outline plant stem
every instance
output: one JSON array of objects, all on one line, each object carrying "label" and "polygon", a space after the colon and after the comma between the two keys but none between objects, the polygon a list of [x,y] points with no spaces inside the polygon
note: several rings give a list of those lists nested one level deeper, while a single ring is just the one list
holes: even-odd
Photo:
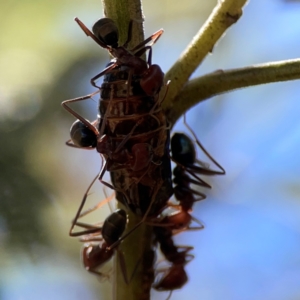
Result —
[{"label": "plant stem", "polygon": [[[142,224],[118,246],[118,255],[115,256],[114,264],[113,295],[113,300],[122,300],[126,299],[135,300],[149,300],[151,287],[154,279],[153,262],[154,259],[152,247],[152,227]],[[129,44],[129,49],[137,45],[144,40],[143,19],[140,0],[103,0],[104,12],[105,16],[114,20],[119,28],[119,44],[121,45],[126,41],[128,34],[128,23],[133,19],[133,27],[132,38]],[[119,208],[125,209],[129,221],[124,235],[140,222],[141,219],[119,203],[117,203]],[[126,283],[124,276],[125,271],[130,282]],[[125,265],[122,264],[121,254],[123,255]]]},{"label": "plant stem", "polygon": [[248,0],[224,0],[219,2],[205,23],[195,36],[191,42],[183,52],[177,61],[166,74],[166,80],[171,80],[167,96],[163,104],[164,109],[168,111],[172,108],[173,101],[186,83],[191,75],[201,63],[208,53],[212,52],[212,50],[217,41],[222,37],[225,31],[241,17],[242,13],[242,8]]},{"label": "plant stem", "polygon": [[140,0],[102,0],[104,9],[104,15],[109,18],[113,19],[117,26],[119,30],[119,44],[122,45],[126,41],[128,33],[128,25],[131,19],[133,21],[133,32],[131,41],[129,44],[129,48],[137,45],[144,40],[144,35],[143,24],[144,18],[143,18],[141,2]]},{"label": "plant stem", "polygon": [[[145,268],[146,265],[149,265],[149,260],[151,260],[152,247],[152,226],[149,226],[142,224],[126,238],[124,240],[120,245],[118,251],[120,251],[124,254],[125,267],[122,266],[119,255],[114,261],[114,270],[116,270],[114,281],[113,294],[113,299],[119,300],[123,299],[142,300],[150,300],[150,292],[154,277],[153,265],[154,256],[150,262],[150,268]],[[129,221],[125,233],[134,227],[141,219],[129,211],[127,211]],[[129,283],[125,282],[122,268],[126,270]]]},{"label": "plant stem", "polygon": [[[182,114],[192,106],[215,95],[239,88],[272,82],[300,79],[300,60],[295,60],[273,63],[238,69],[224,71],[220,70],[192,80],[188,82],[190,76],[212,50],[217,41],[224,35],[225,31],[241,17],[243,7],[248,0],[221,0],[217,5],[204,25],[199,31],[177,61],[166,74],[166,80],[171,80],[166,98],[163,103],[163,108],[172,126]],[[153,263],[154,257],[152,247],[152,228],[143,224],[130,235],[119,245],[118,250],[124,254],[125,268],[120,262],[120,254],[116,256],[114,270],[115,276],[114,287],[114,300],[128,299],[133,300],[150,300],[150,291],[153,278]],[[140,0],[102,0],[106,17],[112,18],[116,23],[120,32],[120,45],[126,40],[129,21],[133,19],[133,36],[129,47],[135,46],[144,40],[143,27],[143,19]],[[127,210],[129,221],[127,231],[134,227],[141,219]],[[126,285],[123,274],[125,269],[129,278],[137,265],[137,269],[130,283]]]},{"label": "plant stem", "polygon": [[189,81],[172,103],[172,107],[166,108],[168,118],[173,125],[182,114],[193,106],[216,95],[233,90],[246,87],[268,83],[292,80],[300,79],[300,59],[292,59],[290,60],[261,64],[243,68],[227,70],[219,70],[194,79]]}]

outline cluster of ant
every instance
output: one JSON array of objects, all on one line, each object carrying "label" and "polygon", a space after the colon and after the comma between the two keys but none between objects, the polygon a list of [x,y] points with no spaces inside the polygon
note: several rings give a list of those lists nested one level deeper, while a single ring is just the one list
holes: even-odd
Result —
[{"label": "cluster of ant", "polygon": [[[153,287],[160,291],[179,289],[187,282],[186,265],[194,256],[190,253],[193,247],[187,246],[176,246],[173,241],[173,236],[181,231],[203,229],[203,224],[190,214],[195,203],[206,198],[204,194],[192,188],[191,185],[210,188],[209,184],[202,180],[198,175],[222,175],[226,172],[210,155],[203,147],[190,127],[185,123],[194,138],[196,144],[220,170],[212,170],[203,162],[197,159],[194,142],[184,133],[175,133],[170,140],[170,127],[161,106],[164,97],[160,97],[160,91],[164,84],[164,75],[159,66],[151,63],[152,46],[163,33],[162,29],[156,32],[144,41],[129,51],[128,44],[131,39],[132,21],[129,25],[127,42],[122,46],[118,46],[118,29],[111,19],[105,18],[98,20],[93,27],[93,33],[77,18],[75,20],[84,32],[103,48],[107,49],[114,58],[104,70],[91,79],[92,86],[99,88],[101,95],[99,103],[99,115],[97,120],[90,122],[74,111],[68,104],[78,101],[89,99],[98,92],[82,97],[64,101],[61,105],[78,119],[71,127],[71,140],[67,141],[68,146],[83,149],[96,149],[105,160],[100,172],[87,189],[70,229],[70,236],[81,236],[80,240],[86,243],[82,252],[83,264],[88,271],[102,277],[106,275],[99,271],[103,264],[110,260],[121,242],[138,226],[144,222],[152,225],[156,244],[160,244],[160,251],[169,263],[169,267],[156,271],[156,279]],[[142,219],[131,231],[124,234],[127,222],[127,215],[124,209],[118,209],[106,218],[102,226],[80,222],[80,218],[100,207],[104,202],[82,213],[90,189],[97,178],[105,185],[113,189],[117,200]],[[106,171],[110,172],[112,185],[102,179]],[[104,75],[104,80],[100,88],[95,81]],[[165,216],[164,212],[170,207],[176,211]],[[149,50],[147,62],[140,57]],[[177,199],[175,204],[169,201],[172,195]],[[171,160],[175,165],[172,177]],[[81,227],[81,231],[74,231],[74,226]],[[192,222],[196,222],[199,226],[191,226]],[[126,274],[124,274],[125,281],[129,282]],[[124,258],[120,253],[120,260]]]}]

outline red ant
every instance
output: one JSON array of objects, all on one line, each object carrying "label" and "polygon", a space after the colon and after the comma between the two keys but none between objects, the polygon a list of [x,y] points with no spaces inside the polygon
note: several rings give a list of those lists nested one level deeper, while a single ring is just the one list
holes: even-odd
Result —
[{"label": "red ant", "polygon": [[[170,295],[167,299],[171,296],[171,292],[175,289],[179,289],[183,286],[185,285],[188,280],[187,274],[186,273],[184,269],[184,265],[179,264],[179,265],[174,264],[169,267],[169,268],[165,270],[161,270],[164,274],[155,284],[154,282],[153,288],[159,291],[170,291]],[[156,272],[159,273],[161,272]]]},{"label": "red ant", "polygon": [[[194,137],[197,144],[203,151],[214,163],[221,171],[216,171],[207,167],[205,163],[197,160],[195,147],[192,141],[187,135],[180,133],[175,133],[171,140],[171,145],[172,159],[176,164],[173,173],[174,176],[173,181],[176,185],[174,189],[175,198],[180,202],[180,211],[161,220],[161,224],[171,222],[175,226],[167,227],[161,227],[157,226],[153,228],[157,241],[159,242],[161,251],[167,260],[172,263],[170,267],[166,269],[160,270],[156,273],[164,273],[153,286],[156,290],[163,291],[170,290],[169,300],[174,289],[179,289],[187,282],[188,278],[184,268],[187,263],[192,260],[194,256],[188,253],[193,247],[179,247],[175,246],[171,236],[180,230],[194,229],[189,227],[192,218],[197,221],[189,213],[192,209],[193,205],[197,201],[203,200],[206,196],[202,193],[192,189],[189,185],[193,184],[210,188],[211,186],[201,179],[197,174],[206,175],[221,175],[225,174],[225,170],[214,160],[201,144],[192,130],[187,124],[184,115],[184,122]],[[200,230],[203,226],[194,228]],[[199,198],[195,199],[196,194]],[[175,206],[171,204],[169,206]]]},{"label": "red ant", "polygon": [[[174,176],[173,181],[175,185],[174,190],[175,199],[180,202],[179,211],[165,217],[159,221],[160,226],[166,225],[173,231],[173,235],[184,230],[198,230],[204,228],[204,226],[197,219],[190,215],[190,213],[195,202],[205,199],[206,195],[198,191],[191,188],[190,185],[193,184],[210,188],[212,187],[201,179],[197,174],[210,175],[221,175],[225,174],[225,170],[217,163],[203,147],[190,127],[187,128],[192,132],[197,144],[210,159],[219,167],[221,171],[212,170],[206,166],[206,164],[196,159],[196,150],[193,141],[186,135],[182,133],[176,133],[172,136],[171,143],[172,160],[177,164],[173,171]],[[197,227],[190,227],[192,220],[201,225]],[[169,202],[169,206],[178,208],[178,205],[174,205]],[[152,225],[156,226],[157,223],[153,221]],[[184,117],[184,121],[187,127],[188,126],[185,119]],[[195,196],[199,196],[199,198],[195,198]]]},{"label": "red ant", "polygon": [[[156,281],[153,286],[156,290],[161,291],[165,291],[170,290],[170,294],[168,297],[169,300],[174,289],[179,289],[187,282],[188,278],[186,273],[183,267],[195,257],[191,254],[188,253],[193,249],[193,247],[187,246],[175,246],[172,237],[172,230],[167,227],[154,227],[154,231],[157,241],[160,245],[160,249],[162,253],[165,257],[171,264],[170,268],[159,270],[157,272],[157,277]],[[158,273],[164,274],[159,278]]]},{"label": "red ant", "polygon": [[[108,250],[108,246],[112,244],[120,238],[124,231],[126,226],[127,220],[126,212],[122,209],[118,209],[106,218],[101,229],[95,226],[95,232],[91,234],[84,235],[80,240],[88,243],[83,246],[82,255],[83,263],[86,270],[92,273],[96,274],[100,276],[105,276],[100,272],[96,269],[100,268],[105,263],[110,260],[114,253],[115,249]],[[105,240],[102,244],[97,243],[102,240]],[[124,275],[125,281],[127,281],[127,277],[128,276]],[[126,274],[125,269],[122,273]],[[78,222],[76,225],[81,226]]]},{"label": "red ant", "polygon": [[[199,177],[198,174],[207,176],[218,175],[224,175],[226,170],[212,157],[202,145],[191,128],[187,123],[184,114],[184,123],[192,134],[196,143],[204,153],[220,170],[220,171],[210,169],[207,164],[201,161],[196,158],[196,150],[193,141],[186,135],[182,133],[176,133],[172,136],[171,143],[172,160],[177,164],[173,171],[174,176],[173,181],[176,185],[174,188],[174,193],[175,197],[180,203],[182,210],[186,212],[190,211],[194,203],[202,200],[206,198],[206,195],[198,191],[191,188],[190,185],[193,184],[209,188],[212,187]],[[195,199],[195,195],[199,196],[199,198]]]},{"label": "red ant", "polygon": [[[103,48],[108,50],[109,52],[115,59],[112,64],[111,64],[101,72],[91,79],[91,84],[96,87],[95,81],[102,76],[110,72],[119,66],[128,66],[132,75],[140,75],[140,84],[145,93],[150,96],[155,95],[158,93],[163,84],[164,74],[159,66],[151,64],[152,54],[152,50],[151,46],[156,42],[163,33],[163,29],[158,30],[148,38],[129,51],[127,48],[132,36],[132,29],[133,21],[131,20],[129,24],[127,39],[123,46],[118,46],[118,41],[119,35],[117,26],[112,19],[104,18],[99,19],[92,27],[92,33],[77,17],[75,20],[84,32],[94,40],[99,45]],[[149,49],[148,61],[146,63],[140,56],[144,54]],[[151,41],[153,43],[147,46],[144,46]]]},{"label": "red ant", "polygon": [[[151,46],[156,42],[163,33],[163,29],[160,29],[138,45],[129,51],[127,47],[131,39],[132,33],[132,19],[129,24],[127,39],[123,46],[118,46],[118,29],[113,20],[106,18],[99,19],[92,27],[93,34],[77,17],[75,20],[83,31],[95,41],[99,45],[103,48],[107,49],[109,52],[115,59],[108,67],[91,79],[91,84],[96,87],[102,89],[94,83],[97,79],[106,74],[110,74],[115,69],[121,66],[125,66],[129,67],[129,72],[133,73],[133,75],[142,75],[139,79],[139,83],[141,87],[147,95],[157,95],[163,84],[164,74],[158,65],[151,65],[152,55],[152,50]],[[72,126],[71,131],[72,145],[69,141],[66,145],[88,149],[96,147],[97,141],[93,136],[99,136],[99,132],[95,124],[83,118],[68,106],[68,103],[86,100],[89,99],[98,92],[96,92],[85,96],[61,102],[64,108],[78,119]],[[149,51],[147,64],[140,56],[144,54],[148,49]],[[152,42],[149,46],[144,46],[151,41]],[[127,75],[130,82],[131,80],[131,76]]]},{"label": "red ant", "polygon": [[[94,207],[82,212],[81,212],[85,203],[88,193],[98,176],[96,176],[88,188],[84,196],[83,200],[73,221],[69,232],[70,236],[81,236],[80,241],[85,243],[81,253],[83,264],[86,270],[101,277],[108,277],[97,269],[100,268],[111,259],[115,251],[118,251],[121,267],[124,279],[127,284],[131,281],[127,278],[126,266],[123,254],[116,248],[109,249],[109,246],[119,240],[125,230],[127,222],[127,217],[126,212],[122,209],[118,209],[112,213],[106,218],[101,227],[97,224],[93,225],[80,222],[77,220],[99,208],[103,205],[111,200],[114,195],[111,196],[102,201]],[[82,231],[73,232],[75,225],[85,229]],[[134,275],[135,269],[132,275]]]}]

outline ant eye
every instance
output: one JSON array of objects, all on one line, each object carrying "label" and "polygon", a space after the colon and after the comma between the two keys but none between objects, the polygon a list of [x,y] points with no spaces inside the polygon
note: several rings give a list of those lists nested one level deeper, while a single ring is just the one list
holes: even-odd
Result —
[{"label": "ant eye", "polygon": [[116,25],[112,19],[106,18],[101,18],[93,25],[92,30],[95,36],[99,39],[105,44],[114,48],[118,46],[118,40],[119,36],[118,29]]}]

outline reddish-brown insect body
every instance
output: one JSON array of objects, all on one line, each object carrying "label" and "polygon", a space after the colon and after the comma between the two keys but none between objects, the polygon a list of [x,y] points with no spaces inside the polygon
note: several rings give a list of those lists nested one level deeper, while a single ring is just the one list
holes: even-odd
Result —
[{"label": "reddish-brown insect body", "polygon": [[154,231],[157,242],[160,244],[160,249],[162,253],[165,257],[171,264],[170,266],[161,270],[157,271],[156,281],[152,287],[160,291],[172,291],[180,288],[187,282],[188,278],[184,268],[187,263],[191,261],[194,257],[193,255],[188,253],[194,248],[189,246],[176,246],[173,241],[172,234],[173,236],[172,229],[168,227],[154,227]]},{"label": "reddish-brown insect body", "polygon": [[116,192],[116,198],[121,202],[132,210],[136,214],[143,216],[147,213],[149,217],[156,216],[164,209],[169,198],[172,194],[171,170],[169,156],[169,132],[165,116],[161,109],[158,96],[149,96],[141,89],[139,76],[137,79],[131,78],[131,87],[127,83],[130,70],[126,69],[105,76],[102,86],[101,100],[99,109],[101,118],[105,124],[104,128],[105,140],[105,144],[102,148],[101,142],[97,144],[97,150],[106,158],[106,170],[110,171],[112,184]]},{"label": "reddish-brown insect body", "polygon": [[[69,107],[69,103],[88,99],[90,96],[64,101],[63,106],[80,121],[74,123],[71,132],[71,140],[67,144],[73,147],[88,149],[96,148],[99,153],[105,158],[105,163],[99,178],[104,184],[102,177],[106,170],[110,172],[112,183],[111,187],[115,190],[116,198],[136,214],[145,217],[156,218],[161,211],[166,207],[169,199],[173,192],[171,176],[171,168],[169,154],[169,127],[165,116],[161,108],[159,93],[163,85],[164,75],[159,66],[151,64],[151,46],[146,46],[149,42],[154,43],[162,33],[162,29],[130,51],[127,50],[127,43],[122,46],[118,46],[116,30],[114,29],[112,21],[104,20],[105,26],[97,22],[97,31],[102,34],[91,33],[77,18],[76,20],[87,35],[92,37],[99,45],[107,49],[115,58],[103,71],[90,80],[95,87],[95,81],[103,75],[104,79],[100,89],[99,115],[97,120],[93,122],[88,121]],[[110,242],[94,243],[98,228],[87,228],[88,236],[84,236],[84,240],[89,242],[84,248],[82,253],[84,265],[88,271],[104,276],[98,269],[112,257],[115,249]],[[73,222],[70,232],[71,236],[80,235],[72,233],[73,227],[77,225],[88,193],[87,191]],[[149,55],[146,63],[139,57],[149,49]],[[146,276],[153,277],[153,273]],[[131,38],[129,33],[128,42]]]},{"label": "reddish-brown insect body", "polygon": [[[93,38],[100,46],[107,49],[115,58],[107,68],[91,80],[94,85],[97,78],[104,75],[104,80],[101,86],[101,99],[99,103],[99,111],[100,115],[96,148],[105,158],[105,165],[102,172],[109,171],[111,175],[112,185],[116,192],[116,198],[128,207],[136,214],[143,216],[157,216],[165,207],[169,198],[172,194],[171,170],[168,156],[169,148],[169,132],[168,125],[160,104],[159,92],[163,84],[164,75],[159,66],[151,64],[151,46],[146,45],[150,42],[154,44],[163,32],[159,30],[143,42],[129,51],[127,47],[131,37],[132,22],[130,22],[127,40],[123,46],[118,46],[118,31],[112,20],[105,18],[96,22],[91,33],[77,18],[76,20],[86,34]],[[149,54],[147,62],[139,57],[149,49]]]},{"label": "reddish-brown insect body", "polygon": [[[203,187],[210,188],[212,187],[197,175],[204,175],[208,176],[217,175],[224,175],[225,173],[224,169],[216,162],[204,148],[198,140],[192,130],[192,133],[196,139],[196,143],[220,170],[220,171],[213,170],[209,168],[202,162],[196,159],[196,152],[195,147],[191,139],[186,135],[182,133],[176,133],[172,136],[171,143],[172,158],[176,165],[173,171],[174,178],[173,181],[175,183],[174,192],[175,197],[180,203],[182,210],[187,212],[191,210],[195,202],[205,199],[206,195],[190,187],[191,184],[197,185]],[[196,199],[195,196],[199,196]]]},{"label": "reddish-brown insect body", "polygon": [[102,265],[111,259],[115,251],[111,250],[107,250],[107,245],[108,244],[104,243],[101,245],[87,245],[83,247],[82,252],[82,258],[83,264],[86,270],[92,273],[96,274],[100,276],[105,276],[100,272],[96,270],[101,267]]},{"label": "reddish-brown insect body", "polygon": [[159,291],[171,291],[173,290],[182,288],[182,286],[184,286],[188,280],[188,278],[183,265],[173,265],[167,269],[164,273],[162,278],[157,282],[152,287]]},{"label": "reddish-brown insect body", "polygon": [[[111,259],[114,253],[116,248],[108,250],[108,246],[112,244],[118,240],[125,230],[127,219],[125,211],[119,209],[108,216],[105,220],[101,229],[98,228],[98,233],[88,234],[82,236],[81,241],[88,242],[84,246],[82,252],[82,258],[84,266],[87,271],[94,273],[100,276],[105,276],[98,269],[105,263]],[[105,240],[101,243],[98,241],[102,239]]]},{"label": "reddish-brown insect body", "polygon": [[[92,32],[76,17],[77,22],[84,32],[103,48],[107,49],[114,58],[104,70],[91,79],[92,86],[98,87],[95,81],[103,76],[103,82],[100,88],[99,114],[97,120],[90,122],[69,107],[69,103],[88,99],[95,94],[62,102],[63,107],[78,119],[71,127],[71,140],[67,142],[69,146],[86,149],[97,149],[105,161],[99,176],[100,181],[114,190],[116,199],[141,218],[141,223],[145,221],[154,226],[155,243],[160,245],[161,251],[170,266],[156,272],[156,281],[153,287],[158,290],[172,290],[181,288],[188,280],[184,267],[194,256],[189,253],[194,247],[176,246],[173,241],[173,235],[181,231],[202,229],[204,225],[190,214],[195,202],[206,198],[203,193],[191,188],[191,185],[209,188],[211,186],[198,176],[203,175],[209,176],[226,174],[224,170],[210,155],[200,143],[190,128],[198,146],[221,171],[213,170],[196,158],[196,149],[190,138],[184,134],[177,133],[172,137],[171,144],[172,159],[176,166],[173,172],[173,189],[170,155],[170,127],[161,106],[160,92],[164,81],[164,74],[159,66],[151,63],[152,50],[151,45],[155,43],[164,31],[160,30],[129,51],[128,46],[131,38],[132,20],[129,25],[127,42],[122,46],[118,46],[118,30],[114,22],[107,18],[99,19],[93,27]],[[82,251],[83,264],[89,272],[104,276],[98,269],[113,256],[117,246],[129,233],[122,236],[126,225],[126,213],[122,210],[106,219],[102,227],[79,223],[78,219],[83,215],[82,210],[92,183],[86,192],[70,229],[70,236],[82,236],[81,240],[87,242]],[[177,211],[164,217],[162,213],[168,206],[177,207]],[[112,185],[103,181],[103,176],[106,171],[110,172]],[[153,278],[153,268],[149,265],[145,278]],[[168,201],[173,193],[179,204],[172,204]],[[77,225],[86,229],[83,231],[74,233],[73,229]],[[140,57],[149,50],[147,62]],[[190,226],[194,220],[199,226]],[[153,252],[149,253],[149,257],[154,258]],[[124,277],[126,272],[123,268]]]},{"label": "reddish-brown insect body", "polygon": [[[70,137],[77,139],[72,142],[77,147],[92,148],[96,146],[97,151],[105,157],[105,164],[99,177],[101,182],[105,171],[110,171],[112,185],[107,185],[115,189],[117,200],[129,207],[134,213],[143,216],[156,216],[166,207],[168,199],[173,193],[171,177],[171,169],[169,155],[169,131],[167,121],[160,104],[159,92],[163,84],[164,75],[159,66],[151,64],[151,44],[155,43],[164,31],[160,30],[129,51],[127,46],[131,38],[132,21],[129,25],[128,38],[123,46],[118,46],[118,31],[113,21],[106,18],[98,20],[93,27],[93,33],[76,17],[77,22],[86,34],[102,47],[108,50],[115,58],[103,71],[90,80],[95,87],[95,81],[104,74],[104,81],[100,87],[101,97],[99,104],[99,118],[96,126],[73,111],[67,104],[73,100],[65,101],[62,106],[80,120],[83,126],[76,125],[77,133],[81,131],[84,137],[79,134]],[[149,50],[147,63],[139,57]],[[79,97],[74,101],[80,101]]]},{"label": "reddish-brown insect body", "polygon": [[[139,75],[141,80],[141,87],[143,88],[147,95],[156,95],[159,91],[163,84],[164,75],[159,66],[157,65],[152,65],[151,61],[152,55],[151,50],[152,52],[151,46],[144,46],[150,42],[155,43],[163,33],[162,28],[156,32],[150,37],[129,51],[127,47],[131,39],[132,29],[132,20],[129,24],[127,40],[122,47],[118,45],[118,29],[113,20],[106,18],[99,19],[93,26],[92,33],[77,17],[75,20],[87,35],[91,37],[97,44],[109,51],[109,53],[116,59],[106,69],[91,79],[91,83],[95,86],[95,80],[115,69],[121,66],[125,66],[129,68],[132,75]],[[147,62],[140,58],[147,50],[149,50],[149,54]]]}]

